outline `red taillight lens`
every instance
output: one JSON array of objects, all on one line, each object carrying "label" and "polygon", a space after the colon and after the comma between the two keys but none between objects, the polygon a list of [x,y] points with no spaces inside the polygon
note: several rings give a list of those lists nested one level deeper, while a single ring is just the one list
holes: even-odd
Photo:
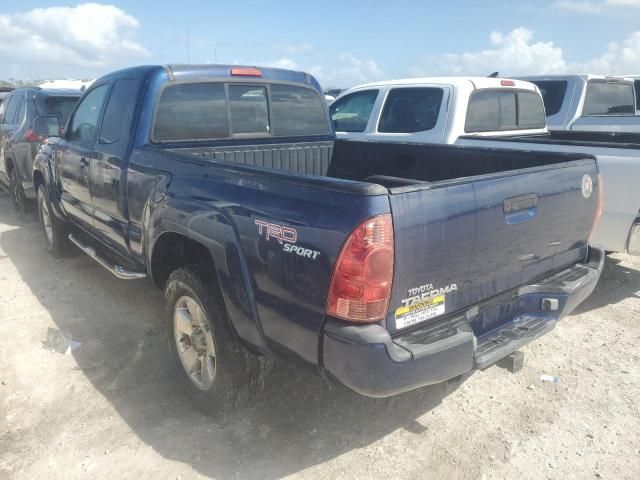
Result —
[{"label": "red taillight lens", "polygon": [[263,76],[260,70],[256,68],[252,67],[235,67],[231,69],[231,76],[242,76],[259,77]]},{"label": "red taillight lens", "polygon": [[593,223],[590,233],[589,232],[588,242],[591,243],[592,236],[593,236],[598,225],[603,212],[605,199],[604,196],[604,188],[602,174],[598,174],[598,201]]},{"label": "red taillight lens", "polygon": [[381,320],[386,316],[392,284],[394,251],[393,244],[393,227],[391,215],[385,214],[368,219],[359,225],[350,235],[343,246],[334,269],[326,309],[328,314],[345,320],[357,322],[373,322]]},{"label": "red taillight lens", "polygon": [[515,86],[515,81],[511,80],[503,80],[505,79],[501,80],[501,86]]},{"label": "red taillight lens", "polygon": [[25,133],[23,137],[24,140],[28,142],[42,142],[44,139],[44,137],[37,135],[35,131],[31,129],[28,129]]}]

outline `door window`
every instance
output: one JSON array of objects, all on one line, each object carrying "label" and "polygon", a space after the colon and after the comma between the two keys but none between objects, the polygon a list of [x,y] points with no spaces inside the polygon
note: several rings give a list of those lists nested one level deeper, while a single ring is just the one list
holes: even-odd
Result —
[{"label": "door window", "polygon": [[130,101],[130,97],[126,93],[135,90],[135,79],[121,79],[117,80],[110,94],[108,102],[106,106],[101,128],[99,142],[101,144],[113,144],[118,143],[123,136],[123,132],[130,126],[132,119],[135,103]]},{"label": "door window", "polygon": [[366,128],[370,116],[378,95],[378,90],[367,90],[357,92],[344,96],[333,103],[330,107],[331,118],[336,131],[347,132],[363,132]]},{"label": "door window", "polygon": [[71,141],[89,145],[94,141],[98,123],[108,89],[108,84],[103,84],[92,89],[80,102],[72,117],[70,124],[67,138]]}]

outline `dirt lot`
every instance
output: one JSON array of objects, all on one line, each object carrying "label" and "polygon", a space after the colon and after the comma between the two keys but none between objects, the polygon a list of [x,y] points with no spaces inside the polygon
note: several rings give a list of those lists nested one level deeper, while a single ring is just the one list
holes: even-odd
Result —
[{"label": "dirt lot", "polygon": [[[169,366],[162,334],[164,319],[161,294],[146,281],[128,283],[119,281],[81,254],[58,262],[46,254],[37,222],[17,223],[5,195],[0,197],[0,361],[0,478],[127,478],[180,479],[203,478],[478,478],[559,479],[590,478],[639,479],[640,471],[640,263],[623,254],[608,258],[605,274],[593,296],[574,315],[564,320],[553,332],[526,349],[526,367],[517,375],[496,367],[474,375],[452,393],[437,385],[391,399],[371,400],[328,385],[310,372],[288,368],[275,369],[257,405],[217,424],[191,408]],[[70,355],[61,355],[41,348],[49,326],[71,333],[82,345]],[[557,375],[560,383],[541,382],[542,373]]]}]

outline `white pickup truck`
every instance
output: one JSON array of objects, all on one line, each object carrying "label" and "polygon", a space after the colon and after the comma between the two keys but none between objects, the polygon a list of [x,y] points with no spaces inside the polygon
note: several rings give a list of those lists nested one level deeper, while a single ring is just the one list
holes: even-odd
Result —
[{"label": "white pickup truck", "polygon": [[546,126],[544,105],[538,87],[526,81],[496,78],[455,77],[451,78],[423,78],[381,82],[355,87],[342,93],[329,108],[337,137],[369,141],[437,143],[483,146],[489,148],[586,153],[596,156],[603,179],[605,195],[603,214],[591,241],[612,252],[628,251],[631,255],[640,255],[640,191],[637,186],[640,179],[640,135],[571,131],[549,131]]},{"label": "white pickup truck", "polygon": [[548,76],[529,76],[520,78],[538,85],[543,97],[546,110],[548,129],[555,130],[587,131],[594,132],[622,132],[633,133],[640,132],[640,117],[636,115],[636,102],[633,78],[609,77],[598,75],[550,75]]}]

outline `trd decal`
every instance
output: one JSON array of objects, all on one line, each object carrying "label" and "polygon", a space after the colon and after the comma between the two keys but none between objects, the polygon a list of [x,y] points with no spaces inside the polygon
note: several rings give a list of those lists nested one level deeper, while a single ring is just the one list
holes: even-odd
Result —
[{"label": "trd decal", "polygon": [[259,235],[264,235],[267,241],[268,241],[272,238],[276,239],[281,245],[285,242],[296,243],[297,239],[297,231],[293,228],[270,223],[259,220],[255,220],[255,223],[258,227]]},{"label": "trd decal", "polygon": [[260,220],[255,220],[255,224],[257,225],[259,235],[264,237],[268,241],[275,239],[279,244],[283,246],[283,252],[293,254],[314,260],[321,255],[319,251],[313,250],[296,245],[298,234],[295,228],[280,225],[267,222]]}]

